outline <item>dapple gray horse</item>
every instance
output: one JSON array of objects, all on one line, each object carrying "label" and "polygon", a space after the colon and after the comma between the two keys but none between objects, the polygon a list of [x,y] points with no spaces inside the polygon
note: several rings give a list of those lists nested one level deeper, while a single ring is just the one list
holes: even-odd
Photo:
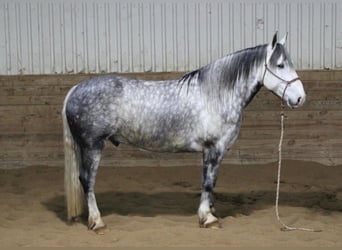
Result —
[{"label": "dapple gray horse", "polygon": [[65,182],[68,216],[69,220],[82,214],[84,194],[88,207],[88,228],[98,232],[106,227],[100,216],[94,192],[94,184],[105,140],[110,140],[116,147],[123,143],[151,151],[174,152],[203,152],[203,167],[202,190],[198,214],[201,227],[214,227],[218,225],[218,219],[215,215],[213,191],[217,177],[217,172],[224,155],[237,139],[244,109],[263,85],[294,109],[305,102],[305,94],[302,83],[294,69],[290,56],[284,46],[286,35],[279,43],[276,32],[271,43],[235,52],[219,59],[176,80],[164,81],[145,81],[110,75],[101,76],[86,80],[73,87],[66,96],[62,113],[63,117],[65,154]]}]

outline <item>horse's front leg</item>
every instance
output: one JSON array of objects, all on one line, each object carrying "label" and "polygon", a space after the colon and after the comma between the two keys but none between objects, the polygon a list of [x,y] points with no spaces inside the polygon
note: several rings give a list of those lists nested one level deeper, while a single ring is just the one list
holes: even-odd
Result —
[{"label": "horse's front leg", "polygon": [[216,182],[218,170],[224,154],[224,150],[216,147],[211,147],[205,149],[203,153],[203,166],[202,187],[201,200],[200,205],[198,211],[199,221],[200,227],[209,228],[219,228],[220,226],[218,218],[215,216],[214,201],[214,197],[213,192]]}]

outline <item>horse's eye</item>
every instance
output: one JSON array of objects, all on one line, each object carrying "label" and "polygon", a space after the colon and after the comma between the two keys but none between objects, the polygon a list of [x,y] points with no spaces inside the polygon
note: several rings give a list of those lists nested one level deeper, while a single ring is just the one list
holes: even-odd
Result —
[{"label": "horse's eye", "polygon": [[277,66],[277,67],[283,69],[284,68],[284,64],[282,63],[278,65]]}]

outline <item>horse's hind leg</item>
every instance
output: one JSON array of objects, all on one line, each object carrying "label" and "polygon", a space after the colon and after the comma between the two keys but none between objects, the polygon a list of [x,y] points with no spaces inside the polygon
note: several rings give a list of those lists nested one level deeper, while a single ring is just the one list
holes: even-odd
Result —
[{"label": "horse's hind leg", "polygon": [[80,180],[82,184],[84,190],[87,203],[88,207],[88,229],[94,231],[98,233],[103,233],[103,229],[106,227],[104,223],[101,218],[101,215],[97,206],[94,190],[95,180],[100,160],[103,147],[103,142],[92,148],[83,148],[82,153],[82,167],[80,170]]}]

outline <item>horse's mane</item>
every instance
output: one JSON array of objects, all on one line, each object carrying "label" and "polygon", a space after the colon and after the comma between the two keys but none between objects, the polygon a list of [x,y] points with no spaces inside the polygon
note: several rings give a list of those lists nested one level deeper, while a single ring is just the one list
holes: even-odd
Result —
[{"label": "horse's mane", "polygon": [[185,83],[187,86],[187,91],[190,91],[191,85],[196,82],[203,90],[209,92],[213,95],[216,90],[218,96],[222,91],[234,89],[237,83],[241,80],[247,79],[251,72],[266,59],[267,44],[254,47],[241,50],[223,57],[203,67],[183,75],[178,81],[181,87],[182,88]]}]

